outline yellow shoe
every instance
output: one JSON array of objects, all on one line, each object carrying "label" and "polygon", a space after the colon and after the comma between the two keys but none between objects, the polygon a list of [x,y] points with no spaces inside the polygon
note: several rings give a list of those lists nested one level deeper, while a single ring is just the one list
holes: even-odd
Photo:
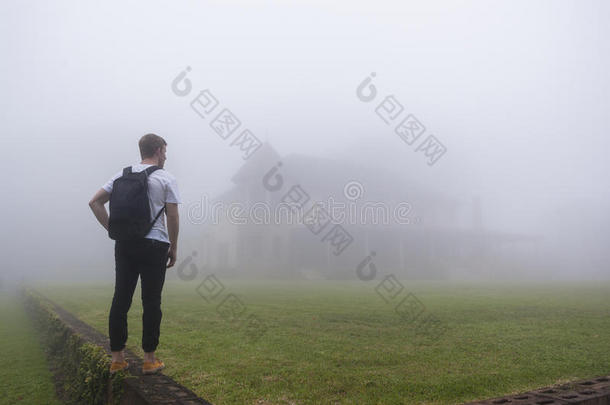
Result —
[{"label": "yellow shoe", "polygon": [[165,366],[163,362],[157,359],[156,358],[154,362],[152,362],[144,361],[142,368],[142,373],[145,374],[153,374],[163,369]]},{"label": "yellow shoe", "polygon": [[127,361],[122,361],[124,362],[112,362],[111,366],[110,367],[110,373],[113,374],[121,370],[125,370],[127,369],[129,365]]}]

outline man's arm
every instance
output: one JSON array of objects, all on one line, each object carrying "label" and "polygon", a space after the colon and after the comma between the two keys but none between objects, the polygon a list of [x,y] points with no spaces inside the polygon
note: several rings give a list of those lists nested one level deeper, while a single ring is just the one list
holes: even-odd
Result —
[{"label": "man's arm", "polygon": [[166,203],[166,214],[167,218],[168,234],[170,242],[170,248],[168,254],[169,262],[167,265],[168,268],[173,266],[176,261],[177,251],[177,247],[179,228],[179,223],[178,204],[174,203]]},{"label": "man's arm", "polygon": [[89,205],[95,216],[102,226],[108,231],[108,215],[107,211],[105,207],[105,203],[109,201],[110,195],[108,192],[103,189],[98,190],[89,203]]}]

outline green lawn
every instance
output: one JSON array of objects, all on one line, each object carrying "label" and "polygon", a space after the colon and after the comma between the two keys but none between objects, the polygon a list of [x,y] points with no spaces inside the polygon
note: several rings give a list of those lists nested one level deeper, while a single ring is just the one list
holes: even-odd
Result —
[{"label": "green lawn", "polygon": [[61,404],[56,398],[52,377],[47,364],[46,359],[32,324],[26,314],[19,298],[6,292],[0,292],[0,365],[0,404]]},{"label": "green lawn", "polygon": [[[417,333],[418,329],[400,318],[374,291],[378,282],[308,282],[300,283],[227,280],[220,278],[225,288],[215,302],[219,302],[229,293],[236,294],[246,306],[246,315],[256,314],[269,329],[256,343],[248,340],[243,331],[216,312],[216,306],[200,297],[195,289],[202,279],[191,282],[167,281],[164,292],[162,333],[158,356],[166,362],[166,373],[215,404],[362,404],[455,403],[518,392],[569,380],[610,374],[610,283],[580,284],[498,285],[403,282],[406,291],[413,292],[446,327],[446,333],[438,340]],[[102,332],[107,334],[107,316],[113,292],[112,285],[46,286],[39,290]],[[140,353],[141,304],[138,288],[130,314],[129,347]]]}]

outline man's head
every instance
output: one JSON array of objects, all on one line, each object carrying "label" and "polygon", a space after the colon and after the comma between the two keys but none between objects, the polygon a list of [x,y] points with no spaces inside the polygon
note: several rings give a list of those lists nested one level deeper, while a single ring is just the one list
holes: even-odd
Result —
[{"label": "man's head", "polygon": [[139,143],[140,154],[143,162],[146,161],[155,164],[161,168],[163,168],[166,157],[166,141],[160,136],[150,133],[152,134],[147,134],[140,138]]}]

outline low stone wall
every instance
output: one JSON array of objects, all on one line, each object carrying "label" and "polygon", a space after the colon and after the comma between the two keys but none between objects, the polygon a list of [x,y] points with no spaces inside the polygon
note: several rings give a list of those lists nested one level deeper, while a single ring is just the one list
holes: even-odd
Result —
[{"label": "low stone wall", "polygon": [[130,366],[127,372],[122,371],[110,376],[109,371],[110,363],[108,339],[91,327],[40,294],[30,289],[23,289],[22,295],[26,309],[41,335],[43,345],[48,355],[55,380],[58,395],[67,404],[109,404],[148,405],[153,404],[212,405],[178,383],[163,374],[141,375],[142,360],[126,349],[126,356]]},{"label": "low stone wall", "polygon": [[610,405],[610,376],[606,376],[592,379],[583,380],[551,387],[544,388],[520,394],[481,401],[473,402],[467,405],[551,405],[570,404],[593,405]]}]

